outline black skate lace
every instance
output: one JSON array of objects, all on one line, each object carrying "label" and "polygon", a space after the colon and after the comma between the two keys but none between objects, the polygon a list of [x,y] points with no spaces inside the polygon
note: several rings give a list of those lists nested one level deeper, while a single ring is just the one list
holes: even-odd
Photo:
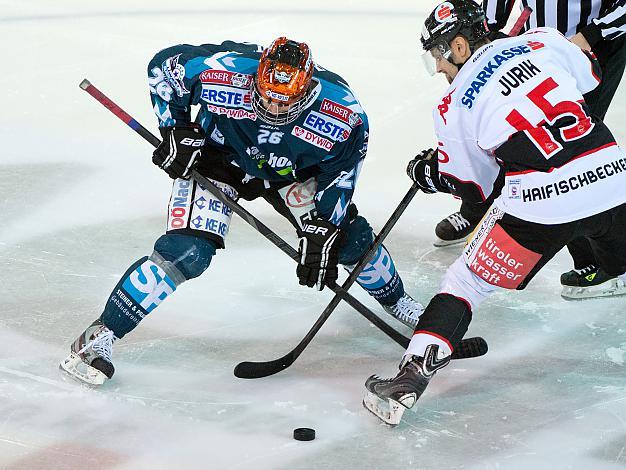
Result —
[{"label": "black skate lace", "polygon": [[447,219],[455,229],[455,230],[459,231],[466,227],[470,226],[470,225],[469,221],[462,216],[460,212],[456,212],[447,217]]}]

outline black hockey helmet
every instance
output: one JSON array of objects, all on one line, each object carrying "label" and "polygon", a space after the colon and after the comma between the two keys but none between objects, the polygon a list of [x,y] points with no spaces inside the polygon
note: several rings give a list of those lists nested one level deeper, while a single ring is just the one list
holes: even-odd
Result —
[{"label": "black hockey helmet", "polygon": [[449,44],[458,34],[467,39],[473,52],[475,44],[489,34],[485,13],[481,6],[471,0],[449,0],[441,3],[434,9],[425,21],[421,36],[421,41],[423,49],[428,52],[436,49],[445,58],[449,58]]}]

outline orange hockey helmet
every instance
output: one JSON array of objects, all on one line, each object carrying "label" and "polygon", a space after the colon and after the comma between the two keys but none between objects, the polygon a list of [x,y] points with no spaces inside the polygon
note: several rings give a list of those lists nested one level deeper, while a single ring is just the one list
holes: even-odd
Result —
[{"label": "orange hockey helmet", "polygon": [[268,123],[278,125],[287,124],[295,120],[310,103],[314,97],[310,92],[314,65],[309,48],[306,44],[280,37],[274,41],[262,54],[254,82],[252,93],[252,105],[255,112],[260,119]]}]

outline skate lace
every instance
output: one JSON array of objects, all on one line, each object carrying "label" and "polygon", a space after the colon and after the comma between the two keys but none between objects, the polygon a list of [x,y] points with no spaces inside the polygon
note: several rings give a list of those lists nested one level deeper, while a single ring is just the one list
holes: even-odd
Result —
[{"label": "skate lace", "polygon": [[114,332],[105,327],[93,340],[85,345],[77,354],[81,354],[91,347],[94,352],[105,360],[111,363],[112,355],[112,346],[115,339]]},{"label": "skate lace", "polygon": [[469,221],[462,216],[460,212],[456,212],[447,217],[447,219],[455,229],[455,230],[459,231],[466,227],[469,227],[470,225]]},{"label": "skate lace", "polygon": [[591,264],[580,269],[574,269],[574,270],[578,275],[585,276],[593,272],[597,269],[595,265]]},{"label": "skate lace", "polygon": [[406,294],[400,298],[396,304],[392,308],[392,310],[397,317],[406,321],[410,320],[416,324],[424,308],[412,298]]}]

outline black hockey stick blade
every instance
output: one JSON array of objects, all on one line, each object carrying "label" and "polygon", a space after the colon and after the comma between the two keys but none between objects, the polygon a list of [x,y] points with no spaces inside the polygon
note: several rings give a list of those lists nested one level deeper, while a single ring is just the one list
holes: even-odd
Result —
[{"label": "black hockey stick blade", "polygon": [[454,351],[452,355],[453,360],[479,357],[485,355],[488,351],[488,345],[485,339],[481,337],[470,337],[462,340]]},{"label": "black hockey stick blade", "polygon": [[254,379],[266,377],[273,375],[291,366],[297,357],[292,351],[282,357],[274,360],[263,362],[259,362],[245,361],[238,364],[237,365],[234,370],[234,375],[239,378],[248,379]]},{"label": "black hockey stick blade", "polygon": [[[234,370],[234,375],[239,378],[248,379],[254,379],[266,377],[273,375],[291,366],[298,357],[293,351],[280,358],[265,362],[257,362],[247,361],[239,363]],[[452,358],[453,360],[479,357],[485,355],[488,351],[488,345],[485,339],[481,337],[470,337],[462,340],[453,353]]]}]

